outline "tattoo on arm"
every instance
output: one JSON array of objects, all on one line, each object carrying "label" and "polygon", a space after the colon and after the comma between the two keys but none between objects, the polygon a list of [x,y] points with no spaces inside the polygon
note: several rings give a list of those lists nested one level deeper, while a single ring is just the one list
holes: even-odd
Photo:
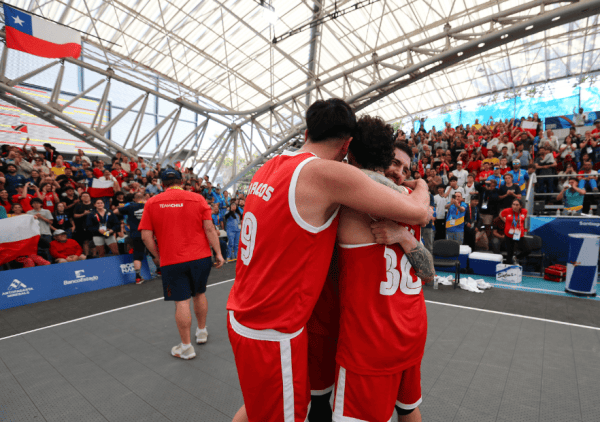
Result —
[{"label": "tattoo on arm", "polygon": [[407,258],[415,270],[416,274],[424,283],[428,283],[434,279],[435,273],[433,258],[429,251],[424,246],[421,242],[417,241],[415,247],[409,251],[404,251]]}]

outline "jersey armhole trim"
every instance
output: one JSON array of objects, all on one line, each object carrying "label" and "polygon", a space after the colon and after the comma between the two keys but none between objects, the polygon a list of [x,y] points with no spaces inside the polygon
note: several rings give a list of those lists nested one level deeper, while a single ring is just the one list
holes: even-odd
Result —
[{"label": "jersey armhole trim", "polygon": [[277,342],[290,340],[298,336],[304,329],[304,327],[293,333],[284,333],[271,329],[258,330],[252,329],[241,324],[234,318],[234,313],[231,309],[229,312],[230,322],[233,329],[236,333],[244,337],[256,340],[265,341],[273,341]]},{"label": "jersey armhole trim", "polygon": [[339,211],[340,207],[338,206],[327,221],[321,227],[316,227],[303,220],[298,211],[296,205],[296,199],[295,192],[299,175],[304,166],[313,160],[318,159],[317,155],[306,159],[297,166],[292,176],[288,193],[288,200],[290,211],[294,220],[300,227],[309,232],[315,234],[319,233],[327,229],[332,223]]}]

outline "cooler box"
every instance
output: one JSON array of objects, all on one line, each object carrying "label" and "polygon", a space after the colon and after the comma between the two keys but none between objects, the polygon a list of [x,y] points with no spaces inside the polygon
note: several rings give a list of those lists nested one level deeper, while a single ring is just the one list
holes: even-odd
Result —
[{"label": "cooler box", "polygon": [[496,273],[496,265],[502,263],[503,257],[499,254],[490,254],[478,252],[475,252],[468,255],[470,269],[475,273],[473,274],[490,276],[495,277]]},{"label": "cooler box", "polygon": [[596,289],[598,265],[598,260],[600,245],[600,236],[591,234],[569,234],[569,252],[567,264],[565,291],[578,294],[589,295],[596,295]]},{"label": "cooler box", "polygon": [[469,254],[473,253],[472,252],[472,249],[467,245],[461,245],[460,248],[460,256],[459,254],[460,268],[463,269],[467,269],[468,267],[468,260]]}]

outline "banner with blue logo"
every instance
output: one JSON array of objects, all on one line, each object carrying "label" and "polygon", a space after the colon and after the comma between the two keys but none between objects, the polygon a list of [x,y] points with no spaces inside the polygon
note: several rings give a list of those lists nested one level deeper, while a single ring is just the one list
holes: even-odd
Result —
[{"label": "banner with blue logo", "polygon": [[569,248],[569,234],[578,233],[583,233],[600,235],[600,218],[576,218],[572,217],[568,218],[564,218],[558,217],[531,217],[530,222],[530,234],[542,237],[542,249],[546,256],[546,262],[566,264],[568,260]]},{"label": "banner with blue logo", "polygon": [[[574,125],[573,120],[573,114],[569,114],[571,115],[566,115],[550,117],[545,118],[545,129],[567,129]],[[584,113],[585,117],[584,126],[593,126],[593,122],[600,117],[600,111],[591,111],[593,112]]]},{"label": "banner with blue logo", "polygon": [[[45,266],[6,271],[0,271],[0,310],[44,301],[101,289],[118,286],[135,282],[135,274],[132,255],[120,255],[118,256]],[[150,279],[151,277],[147,261],[143,259],[141,273],[143,279]]]}]

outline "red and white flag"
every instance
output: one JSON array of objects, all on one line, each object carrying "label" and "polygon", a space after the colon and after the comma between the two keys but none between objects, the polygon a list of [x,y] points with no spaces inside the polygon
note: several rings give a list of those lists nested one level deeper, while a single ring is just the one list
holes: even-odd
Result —
[{"label": "red and white flag", "polygon": [[22,215],[0,220],[0,265],[9,262],[19,257],[33,254],[37,254],[37,249],[40,236],[40,228],[37,220],[31,215]]},{"label": "red and white flag", "polygon": [[60,58],[71,57],[77,59],[81,53],[81,37],[79,32],[68,27],[60,25],[30,14],[22,10],[3,4],[5,20],[6,43],[8,48],[17,50],[41,57],[52,58]]},{"label": "red and white flag", "polygon": [[114,181],[110,180],[100,179],[93,179],[92,185],[88,188],[88,192],[92,198],[96,198],[112,196],[115,194],[113,189],[114,185]]},{"label": "red and white flag", "polygon": [[15,131],[26,133],[28,133],[27,125],[21,124],[16,126],[11,126],[11,128]]},{"label": "red and white flag", "polygon": [[523,121],[521,125],[522,129],[529,133],[533,136],[535,137],[537,132],[537,127],[538,123],[537,122],[529,121]]}]

